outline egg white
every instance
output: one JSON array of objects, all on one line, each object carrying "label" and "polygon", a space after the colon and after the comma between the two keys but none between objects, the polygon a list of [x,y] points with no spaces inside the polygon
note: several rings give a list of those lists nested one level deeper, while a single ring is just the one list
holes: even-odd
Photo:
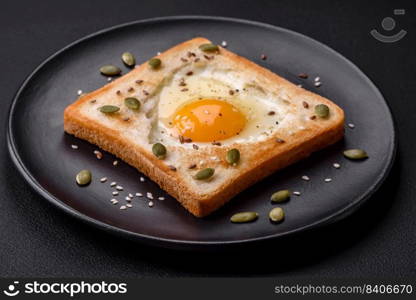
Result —
[{"label": "egg white", "polygon": [[[261,88],[243,80],[237,73],[231,70],[220,70],[209,66],[205,66],[201,68],[190,67],[181,69],[174,75],[170,81],[165,84],[158,94],[158,99],[157,116],[154,121],[154,129],[150,138],[155,142],[162,142],[167,145],[173,145],[185,147],[192,147],[192,145],[179,143],[177,135],[170,125],[173,116],[178,109],[189,102],[207,98],[221,100],[230,103],[242,113],[246,119],[246,123],[244,129],[236,136],[220,141],[223,145],[235,143],[250,143],[260,141],[265,139],[276,131],[288,112],[288,106],[283,104],[282,100],[276,99]],[[198,145],[208,145],[211,143],[203,143],[197,142]],[[186,82],[186,86],[180,84],[182,81]],[[192,75],[187,75],[191,71]],[[268,114],[273,111],[273,115]]]}]

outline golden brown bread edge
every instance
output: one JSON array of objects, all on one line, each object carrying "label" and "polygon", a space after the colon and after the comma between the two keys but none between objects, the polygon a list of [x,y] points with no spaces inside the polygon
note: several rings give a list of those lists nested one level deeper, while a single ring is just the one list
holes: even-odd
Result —
[{"label": "golden brown bread edge", "polygon": [[[97,97],[100,93],[105,93],[110,85],[106,85],[68,106],[64,112],[64,130],[68,133],[85,140],[117,156],[143,173],[154,181],[164,190],[179,201],[187,210],[197,217],[202,217],[206,216],[223,205],[234,196],[250,186],[271,174],[308,156],[312,153],[333,144],[342,138],[344,133],[344,112],[336,105],[323,97],[314,94],[320,101],[330,106],[330,108],[336,110],[338,119],[318,135],[308,136],[298,133],[291,137],[295,142],[288,142],[271,156],[257,164],[251,169],[242,173],[229,184],[212,194],[203,196],[195,194],[187,185],[181,183],[181,177],[177,175],[175,171],[154,156],[138,146],[133,146],[128,140],[121,138],[117,131],[107,127],[103,130],[102,125],[77,112],[82,104]],[[227,56],[256,70],[263,75],[279,81],[279,84],[286,83],[284,79],[244,58],[227,51]],[[197,38],[174,47],[163,53],[162,56],[174,51],[183,51],[192,43],[200,44],[209,41],[203,38]],[[144,64],[117,80],[111,84],[124,79],[132,77],[142,69]],[[287,88],[295,88],[292,84],[288,82]]]}]

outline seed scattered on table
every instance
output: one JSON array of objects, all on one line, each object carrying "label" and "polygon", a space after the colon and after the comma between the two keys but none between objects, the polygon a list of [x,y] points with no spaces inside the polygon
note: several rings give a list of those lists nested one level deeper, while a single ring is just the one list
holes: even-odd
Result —
[{"label": "seed scattered on table", "polygon": [[116,160],[113,161],[113,166],[117,166],[118,165],[118,161]]},{"label": "seed scattered on table", "polygon": [[76,150],[76,149],[80,148],[78,146],[73,144],[72,146],[71,144],[71,148]]},{"label": "seed scattered on table", "polygon": [[154,205],[153,201],[150,201],[148,204],[149,207],[153,207]]},{"label": "seed scattered on table", "polygon": [[146,196],[148,199],[154,199],[152,193],[148,192],[147,191]]},{"label": "seed scattered on table", "polygon": [[305,175],[303,175],[302,178],[303,180],[307,181],[311,180],[309,179],[311,178]]},{"label": "seed scattered on table", "polygon": [[158,200],[162,200],[161,201],[165,200],[165,197],[158,197]]},{"label": "seed scattered on table", "polygon": [[110,187],[113,187],[117,185],[117,183],[115,182],[111,182],[110,185]]},{"label": "seed scattered on table", "polygon": [[338,169],[342,166],[338,163],[334,163],[333,166],[334,168]]},{"label": "seed scattered on table", "polygon": [[132,204],[131,203],[127,203],[126,206],[126,207],[131,208],[132,206]]},{"label": "seed scattered on table", "polygon": [[319,87],[323,84],[320,82],[315,82],[314,85],[315,87]]},{"label": "seed scattered on table", "polygon": [[113,190],[112,195],[115,196],[119,195],[119,192],[115,191],[114,192]]},{"label": "seed scattered on table", "polygon": [[332,181],[332,179],[330,178],[325,178],[324,181],[327,182],[327,183]]},{"label": "seed scattered on table", "polygon": [[107,181],[107,177],[103,177],[100,179],[100,183],[101,182],[103,183]]},{"label": "seed scattered on table", "polygon": [[113,198],[113,199],[110,200],[110,202],[114,205],[116,205],[119,201],[118,200]]},{"label": "seed scattered on table", "polygon": [[300,196],[302,194],[298,191],[294,191],[293,194],[297,196]]},{"label": "seed scattered on table", "polygon": [[144,177],[140,177],[140,182],[144,182],[145,180],[145,178]]},{"label": "seed scattered on table", "polygon": [[130,193],[129,192],[128,197],[133,198],[134,197],[133,194]]},{"label": "seed scattered on table", "polygon": [[125,205],[121,205],[123,206],[120,206],[120,210],[125,210],[127,207]]},{"label": "seed scattered on table", "polygon": [[78,90],[77,93],[77,95],[80,95],[84,92],[82,90]]},{"label": "seed scattered on table", "polygon": [[142,197],[144,195],[141,193],[137,192],[135,195],[138,197]]},{"label": "seed scattered on table", "polygon": [[352,129],[356,128],[354,127],[356,126],[352,123],[348,123],[348,127]]},{"label": "seed scattered on table", "polygon": [[116,188],[118,191],[123,191],[123,187],[119,185],[117,185]]},{"label": "seed scattered on table", "polygon": [[318,76],[319,77],[315,77],[314,80],[316,82],[320,82],[320,77]]},{"label": "seed scattered on table", "polygon": [[131,198],[127,196],[125,198],[126,201],[131,201]]},{"label": "seed scattered on table", "polygon": [[112,79],[112,77],[108,77],[107,80],[109,83]]}]

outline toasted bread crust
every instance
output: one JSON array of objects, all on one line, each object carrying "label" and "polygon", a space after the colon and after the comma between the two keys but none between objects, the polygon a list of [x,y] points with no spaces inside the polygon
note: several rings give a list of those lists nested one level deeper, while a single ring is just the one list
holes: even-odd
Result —
[{"label": "toasted bread crust", "polygon": [[[81,111],[82,107],[92,100],[121,86],[127,86],[139,78],[146,78],[150,89],[154,88],[161,79],[165,76],[179,67],[177,62],[182,54],[210,41],[203,38],[195,38],[170,49],[159,56],[167,66],[162,72],[149,72],[146,62],[129,73],[109,84],[83,97],[66,108],[64,114],[64,130],[68,133],[92,143],[122,159],[145,174],[176,199],[193,214],[198,217],[206,216],[221,206],[234,196],[251,185],[276,171],[289,165],[341,139],[344,132],[344,113],[339,107],[327,99],[298,87],[275,74],[242,57],[221,48],[219,58],[232,62],[234,66],[239,66],[243,69],[248,69],[261,83],[269,86],[277,92],[284,90],[293,95],[300,95],[318,103],[323,103],[329,106],[331,110],[331,118],[327,120],[319,120],[310,123],[310,128],[306,131],[298,131],[293,134],[285,133],[279,133],[279,137],[286,141],[281,144],[275,142],[276,137],[260,142],[255,145],[238,145],[242,155],[250,153],[252,158],[250,163],[242,163],[233,175],[226,179],[217,187],[208,193],[202,193],[192,185],[187,183],[181,172],[173,170],[163,161],[158,159],[142,146],[134,143],[120,135],[119,131],[103,124]],[[222,157],[229,147],[217,147],[211,151]],[[118,126],[126,126],[121,120],[115,119],[114,124]],[[230,168],[225,163],[222,168]]]}]

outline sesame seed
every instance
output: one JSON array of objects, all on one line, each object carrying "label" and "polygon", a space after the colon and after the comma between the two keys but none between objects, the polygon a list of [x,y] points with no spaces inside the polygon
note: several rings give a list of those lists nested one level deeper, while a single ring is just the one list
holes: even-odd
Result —
[{"label": "sesame seed", "polygon": [[304,175],[302,177],[303,180],[307,181],[311,180],[310,179],[308,176]]},{"label": "sesame seed", "polygon": [[225,40],[221,42],[221,46],[225,48],[226,47],[228,46],[227,42]]},{"label": "sesame seed", "polygon": [[320,81],[320,77],[318,76],[319,77],[315,77],[314,80],[315,82],[319,82]]},{"label": "sesame seed", "polygon": [[148,204],[149,207],[153,207],[154,205],[153,201],[150,201]]},{"label": "sesame seed", "polygon": [[123,204],[120,208],[120,210],[125,210],[127,207],[124,205]]},{"label": "sesame seed", "polygon": [[352,129],[356,127],[355,126],[353,123],[348,123],[348,127]]},{"label": "sesame seed", "polygon": [[120,192],[114,191],[112,193],[113,196],[117,196],[119,193]]},{"label": "sesame seed", "polygon": [[113,161],[113,166],[117,166],[118,165],[118,161],[116,160]]},{"label": "sesame seed", "polygon": [[297,196],[300,196],[302,194],[298,191],[294,191],[293,194]]},{"label": "sesame seed", "polygon": [[126,206],[126,207],[131,208],[132,206],[132,204],[131,203],[127,203]]},{"label": "sesame seed", "polygon": [[107,81],[111,81],[112,79],[112,77],[108,77],[107,80]]},{"label": "sesame seed", "polygon": [[77,93],[79,95],[80,95],[84,92],[82,90],[78,90]]},{"label": "sesame seed", "polygon": [[143,196],[143,194],[138,192],[134,194],[136,195],[134,196],[141,197]]},{"label": "sesame seed", "polygon": [[157,197],[159,198],[157,199],[162,201],[166,199],[163,197]]},{"label": "sesame seed", "polygon": [[95,149],[94,154],[95,154],[97,159],[102,159],[103,155],[100,151],[96,150]]},{"label": "sesame seed", "polygon": [[126,201],[131,201],[131,198],[127,196],[125,198]]},{"label": "sesame seed", "polygon": [[118,203],[119,201],[115,199],[111,199],[110,202],[114,205]]},{"label": "sesame seed", "polygon": [[112,187],[116,186],[118,184],[115,182],[111,182],[110,185]]},{"label": "sesame seed", "polygon": [[119,185],[117,185],[116,188],[118,191],[123,191],[123,187]]},{"label": "sesame seed", "polygon": [[319,87],[323,84],[320,82],[316,82],[314,83],[315,87]]},{"label": "sesame seed", "polygon": [[338,163],[334,163],[333,166],[334,168],[338,169],[342,166]]},{"label": "sesame seed", "polygon": [[332,181],[332,179],[330,178],[325,178],[325,180],[323,181],[327,182],[327,183]]},{"label": "sesame seed", "polygon": [[153,199],[153,197],[152,193],[148,192],[147,191],[146,196],[148,199]]},{"label": "sesame seed", "polygon": [[107,181],[107,177],[103,177],[100,179],[100,183],[101,182],[103,183]]},{"label": "sesame seed", "polygon": [[140,177],[140,182],[144,182],[145,180],[145,178],[144,177]]},{"label": "sesame seed", "polygon": [[132,195],[134,194],[129,193],[128,196],[131,198],[135,197]]},{"label": "sesame seed", "polygon": [[80,148],[76,145],[72,144],[71,147],[73,149],[77,149]]}]

